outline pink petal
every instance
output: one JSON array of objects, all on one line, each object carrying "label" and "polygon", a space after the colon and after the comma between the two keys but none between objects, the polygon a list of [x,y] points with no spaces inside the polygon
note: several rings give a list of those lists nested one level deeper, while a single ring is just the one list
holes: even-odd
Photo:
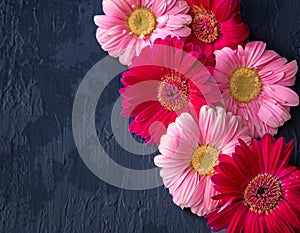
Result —
[{"label": "pink petal", "polygon": [[126,19],[128,14],[133,10],[126,4],[127,0],[123,1],[113,0],[106,0],[102,2],[103,8],[103,10],[106,16],[107,15],[114,16],[119,18],[122,19]]},{"label": "pink petal", "polygon": [[152,10],[155,14],[157,16],[161,16],[165,13],[167,6],[167,5],[166,1],[162,0],[160,1],[154,1],[153,5],[152,6]]},{"label": "pink petal", "polygon": [[271,97],[272,97],[279,102],[278,103],[283,105],[286,106],[298,106],[299,102],[299,96],[292,90],[290,88],[279,85],[269,85],[264,87],[264,91]]},{"label": "pink petal", "polygon": [[291,116],[287,110],[281,106],[275,103],[275,104],[268,100],[265,100],[258,112],[257,114],[260,120],[260,121],[269,126],[275,128],[277,128],[283,125],[285,121],[289,120]]},{"label": "pink petal", "polygon": [[245,55],[247,58],[247,62],[246,60],[247,67],[251,67],[252,68],[261,57],[264,52],[266,47],[266,43],[258,41],[254,42],[248,42],[245,47]]}]

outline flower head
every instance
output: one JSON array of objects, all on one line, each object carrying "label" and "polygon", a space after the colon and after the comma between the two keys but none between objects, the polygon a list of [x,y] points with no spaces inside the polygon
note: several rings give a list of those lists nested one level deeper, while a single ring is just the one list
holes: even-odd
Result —
[{"label": "flower head", "polygon": [[215,172],[214,167],[219,163],[219,154],[224,153],[231,154],[238,143],[238,137],[250,143],[251,138],[248,134],[248,128],[242,125],[240,117],[235,116],[231,113],[226,113],[224,109],[220,107],[214,109],[207,106],[203,106],[200,111],[198,122],[189,113],[184,113],[177,118],[175,122],[169,125],[167,132],[162,138],[159,146],[159,150],[161,154],[155,157],[154,161],[157,166],[162,167],[161,174],[164,184],[169,190],[173,197],[174,203],[182,208],[189,207],[193,213],[202,216],[208,213],[217,207],[218,202],[211,199],[212,196],[218,193],[212,186],[211,177]]},{"label": "flower head", "polygon": [[297,72],[297,65],[296,61],[288,63],[286,59],[281,57],[273,51],[269,50],[265,50],[266,44],[262,42],[248,42],[244,49],[240,46],[236,51],[229,48],[224,48],[219,51],[215,51],[216,59],[216,68],[214,76],[222,91],[227,111],[231,111],[235,114],[241,115],[250,128],[250,132],[252,137],[262,136],[266,133],[275,134],[278,127],[283,125],[291,117],[289,113],[290,106],[296,106],[299,102],[299,98],[297,94],[288,87],[294,85],[295,81],[295,76]]},{"label": "flower head", "polygon": [[287,145],[282,137],[276,141],[270,134],[265,134],[261,141],[253,140],[252,144],[249,148],[243,141],[240,141],[240,146],[236,147],[232,157],[225,155],[220,155],[219,160],[220,161],[216,169],[216,174],[212,176],[215,189],[220,193],[212,198],[220,201],[224,206],[207,215],[208,225],[216,231],[226,228],[228,233],[245,232],[300,232],[300,205],[298,199],[300,195],[300,171],[297,167],[288,165],[292,153],[294,148],[294,141],[290,141]]},{"label": "flower head", "polygon": [[122,82],[125,87],[120,92],[124,98],[123,103],[123,108],[121,114],[128,117],[135,117],[129,126],[129,131],[145,138],[146,143],[154,142],[158,145],[162,135],[166,132],[166,129],[170,123],[175,121],[176,117],[183,112],[198,113],[202,105],[209,103],[211,104],[217,102],[221,96],[217,86],[213,82],[210,72],[203,64],[212,67],[214,64],[214,56],[206,57],[197,46],[190,44],[184,44],[184,40],[169,36],[163,40],[159,39],[155,41],[153,46],[148,46],[142,50],[140,56],[134,58],[132,65],[127,72],[123,72]]},{"label": "flower head", "polygon": [[188,39],[189,42],[200,45],[206,54],[211,54],[215,50],[220,49],[224,47],[229,47],[235,49],[239,45],[243,45],[248,37],[249,35],[249,30],[247,26],[242,23],[241,17],[239,13],[240,5],[238,0],[230,0],[226,1],[222,0],[187,0],[188,4],[191,6],[190,13],[192,17],[192,25],[191,23],[192,32]]},{"label": "flower head", "polygon": [[189,35],[191,31],[187,26],[191,21],[191,17],[186,14],[190,8],[184,0],[170,0],[166,1],[154,0],[143,0],[139,1],[131,0],[103,0],[103,10],[106,15],[97,15],[94,19],[95,23],[98,27],[96,35],[97,39],[103,50],[108,51],[109,55],[115,57],[119,57],[120,62],[125,65],[131,64],[132,58],[140,53],[141,49],[150,44],[157,38],[164,38],[168,35],[183,37],[185,37]]}]

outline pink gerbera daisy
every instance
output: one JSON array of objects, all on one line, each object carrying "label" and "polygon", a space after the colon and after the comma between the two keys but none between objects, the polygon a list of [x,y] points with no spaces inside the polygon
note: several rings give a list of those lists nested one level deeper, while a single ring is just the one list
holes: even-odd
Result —
[{"label": "pink gerbera daisy", "polygon": [[277,128],[282,125],[291,117],[289,113],[290,106],[297,106],[299,102],[298,95],[287,86],[293,86],[295,82],[295,77],[298,68],[296,61],[288,63],[286,59],[279,56],[276,52],[269,50],[265,50],[266,44],[262,42],[248,42],[244,50],[240,45],[236,51],[229,48],[224,48],[219,51],[215,51],[216,59],[216,69],[214,73],[214,77],[219,84],[223,94],[226,110],[242,116],[249,126],[251,137],[257,137],[269,133],[273,135],[277,132]]},{"label": "pink gerbera daisy", "polygon": [[238,137],[249,143],[251,139],[248,133],[248,128],[242,125],[240,117],[235,116],[231,113],[226,113],[224,109],[220,107],[214,109],[207,106],[203,106],[200,111],[198,123],[189,113],[184,113],[177,118],[175,122],[169,125],[167,132],[162,138],[159,146],[159,150],[161,154],[155,157],[154,161],[157,166],[162,167],[161,174],[164,184],[169,190],[173,197],[174,203],[182,208],[189,207],[193,213],[202,216],[208,213],[217,207],[218,202],[210,198],[218,193],[213,187],[211,180],[211,175],[215,173],[214,167],[218,164],[218,158],[220,153],[230,154],[234,151],[234,147],[238,144]]},{"label": "pink gerbera daisy", "polygon": [[188,39],[189,42],[200,45],[202,49],[205,49],[205,54],[211,54],[215,50],[220,49],[224,47],[229,47],[235,49],[237,48],[237,45],[243,45],[250,34],[247,25],[243,24],[239,13],[240,7],[239,0],[186,0],[191,7],[190,13],[192,17],[192,25],[191,23],[192,32]]},{"label": "pink gerbera daisy", "polygon": [[214,66],[214,56],[207,57],[201,53],[201,50],[191,44],[184,44],[184,40],[168,37],[163,40],[159,39],[155,41],[153,46],[148,46],[142,50],[140,56],[134,58],[133,63],[129,70],[123,73],[122,82],[125,88],[121,89],[121,93],[124,98],[122,105],[123,107],[121,114],[128,117],[135,117],[129,126],[129,131],[138,135],[145,139],[146,144],[154,141],[158,145],[162,135],[166,132],[166,129],[170,123],[175,121],[176,117],[183,112],[198,113],[201,106],[208,103],[215,103],[221,96],[217,86],[213,82],[209,71],[203,64]]},{"label": "pink gerbera daisy", "polygon": [[120,62],[125,65],[130,65],[133,57],[139,54],[142,48],[152,43],[157,38],[164,38],[168,35],[183,37],[187,36],[192,32],[187,26],[191,21],[191,17],[185,13],[188,13],[189,7],[185,0],[169,0],[165,1],[157,0],[142,0],[138,1],[134,0],[103,0],[103,10],[106,15],[97,15],[94,19],[95,23],[98,27],[96,35],[98,41],[104,50],[114,57],[119,57]]},{"label": "pink gerbera daisy", "polygon": [[288,165],[294,146],[294,140],[287,144],[282,137],[276,141],[270,134],[266,134],[261,141],[253,140],[251,147],[249,147],[241,140],[240,145],[236,147],[232,157],[225,155],[220,155],[219,160],[219,165],[215,168],[217,174],[213,175],[212,179],[215,189],[221,193],[212,198],[221,201],[224,206],[207,215],[208,222],[208,226],[212,227],[215,232],[228,227],[226,233],[255,232],[295,233],[300,232],[300,171],[297,167]]}]

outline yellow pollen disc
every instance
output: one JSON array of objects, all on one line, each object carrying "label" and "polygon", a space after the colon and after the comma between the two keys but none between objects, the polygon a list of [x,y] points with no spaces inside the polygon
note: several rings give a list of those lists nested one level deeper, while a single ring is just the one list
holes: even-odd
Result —
[{"label": "yellow pollen disc", "polygon": [[138,8],[133,11],[129,16],[127,20],[127,24],[132,33],[139,36],[146,36],[151,34],[156,27],[156,18],[152,11],[146,8],[142,7],[143,8]]},{"label": "yellow pollen disc", "polygon": [[212,12],[208,12],[203,9],[200,7],[196,7],[192,10],[194,11],[194,15],[192,25],[193,32],[197,39],[205,43],[212,43],[218,39],[221,35],[221,32],[220,25],[217,21],[213,13]]},{"label": "yellow pollen disc", "polygon": [[232,96],[238,101],[244,103],[248,103],[252,100],[256,98],[260,95],[262,88],[262,83],[259,76],[258,75],[254,70],[247,68],[241,67],[243,68],[239,68],[233,72],[230,78],[229,83],[229,89]]},{"label": "yellow pollen disc", "polygon": [[170,111],[177,111],[185,107],[189,100],[188,97],[189,93],[189,89],[187,80],[185,78],[175,74],[169,74],[171,75],[164,76],[161,80],[160,84],[158,88],[158,93],[157,97],[162,106],[166,109]]},{"label": "yellow pollen disc", "polygon": [[214,167],[218,164],[219,151],[215,148],[207,145],[200,145],[194,152],[192,156],[192,165],[193,169],[201,175],[206,176],[207,176],[211,175],[215,173]]}]

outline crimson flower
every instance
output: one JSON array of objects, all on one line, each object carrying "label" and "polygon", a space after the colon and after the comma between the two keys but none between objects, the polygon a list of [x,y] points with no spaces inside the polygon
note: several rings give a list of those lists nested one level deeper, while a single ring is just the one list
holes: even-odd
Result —
[{"label": "crimson flower", "polygon": [[205,54],[211,54],[214,50],[218,50],[224,47],[229,47],[233,49],[237,48],[238,45],[243,45],[249,36],[249,29],[242,21],[241,16],[239,13],[240,5],[238,0],[186,0],[191,7],[190,14],[192,17],[192,25],[191,23],[192,32],[188,39],[188,41],[198,45],[205,51]]},{"label": "crimson flower", "polygon": [[211,104],[218,101],[221,96],[217,86],[213,82],[210,72],[203,64],[210,66],[210,70],[215,64],[214,55],[207,57],[201,52],[199,46],[195,46],[191,43],[185,44],[184,40],[174,37],[169,36],[163,40],[159,39],[155,41],[153,46],[148,46],[141,51],[140,55],[134,58],[132,66],[130,66],[129,71],[123,73],[122,82],[125,87],[120,91],[123,98],[121,115],[134,118],[129,127],[129,131],[138,135],[145,139],[145,143],[153,143],[159,144],[161,136],[166,133],[166,129],[171,122],[174,122],[177,116],[184,112],[192,113],[199,113],[200,108],[207,103]]},{"label": "crimson flower", "polygon": [[279,138],[276,142],[270,134],[266,134],[260,141],[254,139],[250,147],[240,139],[240,146],[236,146],[235,151],[232,156],[224,155],[219,155],[219,165],[215,167],[216,173],[212,178],[214,184],[214,188],[220,193],[212,198],[221,201],[223,206],[206,216],[208,220],[208,226],[213,228],[214,231],[218,231],[227,227],[227,233],[253,232],[300,232],[300,170],[294,166],[288,165],[294,146],[294,140],[286,144],[283,138]]}]

